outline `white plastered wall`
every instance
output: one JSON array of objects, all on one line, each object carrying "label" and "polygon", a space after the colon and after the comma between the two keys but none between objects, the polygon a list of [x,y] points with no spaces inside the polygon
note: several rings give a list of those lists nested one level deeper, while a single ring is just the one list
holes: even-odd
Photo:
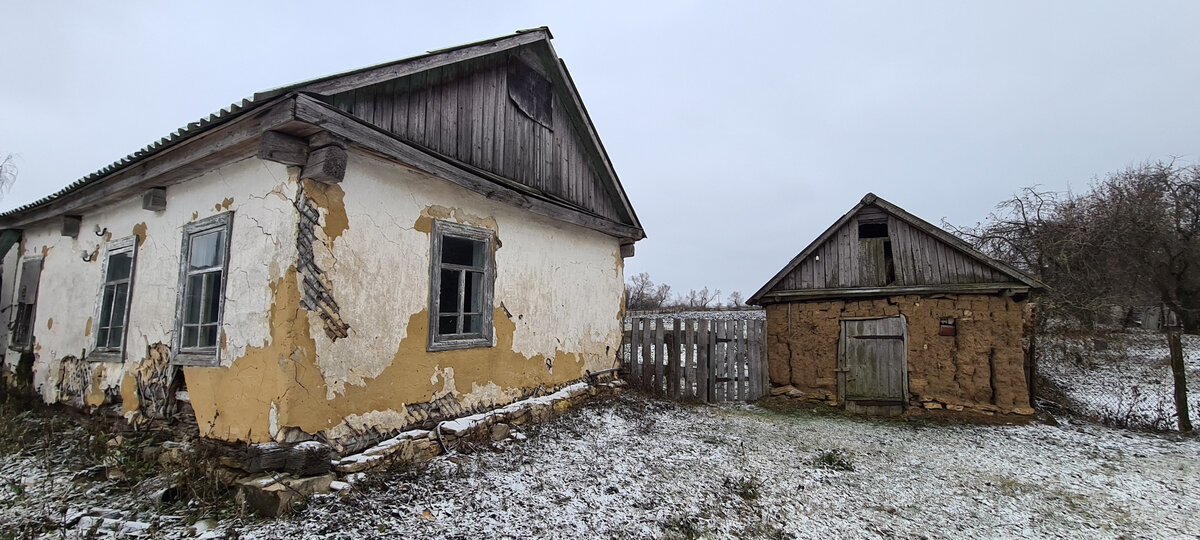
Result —
[{"label": "white plastered wall", "polygon": [[[229,211],[234,212],[223,328],[225,348],[222,352],[222,364],[227,365],[250,345],[261,345],[268,335],[266,314],[273,300],[269,287],[295,260],[296,211],[293,202],[297,185],[283,165],[248,157],[167,188],[167,209],[158,213],[141,209],[141,194],[84,214],[78,238],[61,236],[61,223],[57,218],[26,227],[21,248],[24,257],[45,254],[34,325],[36,359],[34,385],[47,403],[79,396],[60,396],[57,389],[64,358],[88,355],[94,346],[96,309],[101,283],[101,269],[107,241],[144,233],[135,264],[124,363],[96,362],[88,365],[100,368],[90,391],[112,392],[119,387],[125,370],[137,365],[145,357],[148,346],[158,343],[170,345],[175,321],[182,228],[187,223]],[[8,350],[4,358],[8,366],[15,365],[19,354]],[[5,259],[5,278],[10,275],[14,255]],[[83,254],[96,254],[95,261],[85,262]],[[4,281],[6,289],[16,282],[15,277]],[[108,234],[96,236],[96,226]]]},{"label": "white plastered wall", "polygon": [[[618,239],[586,228],[549,218],[482,196],[437,177],[353,151],[342,187],[348,228],[331,241],[318,229],[318,238],[325,246],[316,250],[317,260],[329,280],[343,320],[350,326],[349,337],[332,341],[316,330],[317,362],[326,385],[327,399],[334,400],[353,386],[368,385],[395,362],[408,361],[397,354],[397,341],[418,340],[422,362],[446,353],[424,353],[425,329],[418,335],[410,335],[409,323],[423,321],[429,307],[430,235],[418,222],[448,212],[448,220],[496,229],[499,247],[495,253],[496,275],[493,306],[508,313],[496,312],[497,326],[512,324],[511,351],[529,360],[528,377],[521,384],[528,390],[546,379],[577,379],[589,371],[611,368],[620,339],[619,315],[623,293],[623,268]],[[414,369],[413,377],[424,377],[438,396],[452,393],[464,405],[511,402],[524,388],[455,376],[454,370],[443,365],[432,377]],[[391,428],[404,418],[394,410],[359,411],[346,423]],[[573,361],[555,364],[547,360],[566,355]],[[310,316],[314,328],[320,327],[314,316]]]}]

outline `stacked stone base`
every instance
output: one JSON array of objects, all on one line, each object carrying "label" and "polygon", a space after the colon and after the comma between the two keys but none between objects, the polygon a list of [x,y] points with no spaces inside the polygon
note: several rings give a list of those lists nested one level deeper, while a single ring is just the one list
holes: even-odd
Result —
[{"label": "stacked stone base", "polygon": [[581,382],[567,386],[549,395],[521,400],[497,409],[442,422],[430,430],[410,430],[385,440],[358,453],[330,459],[330,466],[319,474],[302,477],[278,471],[251,476],[237,482],[238,499],[263,516],[277,516],[287,512],[298,502],[313,494],[347,490],[367,472],[399,464],[413,465],[428,461],[441,454],[453,451],[464,443],[483,443],[502,440],[526,424],[545,422],[600,394],[617,392],[625,384],[622,380],[596,384]]}]

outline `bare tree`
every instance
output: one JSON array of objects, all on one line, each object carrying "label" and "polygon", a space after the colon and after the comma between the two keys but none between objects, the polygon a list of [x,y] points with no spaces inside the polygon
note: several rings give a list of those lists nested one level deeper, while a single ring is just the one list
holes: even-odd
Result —
[{"label": "bare tree", "polygon": [[647,273],[643,272],[633,276],[626,285],[627,303],[627,308],[633,310],[647,310],[660,309],[666,305],[671,295],[671,287],[667,284],[656,285]]},{"label": "bare tree", "polygon": [[693,309],[707,309],[716,300],[720,297],[721,293],[719,289],[711,292],[705,287],[698,291],[694,289],[689,290],[688,294],[680,300],[680,304]]},{"label": "bare tree", "polygon": [[741,293],[738,291],[733,291],[728,298],[728,304],[730,307],[739,308],[744,307],[745,303]]},{"label": "bare tree", "polygon": [[13,154],[7,154],[0,163],[0,199],[2,199],[8,192],[13,184],[15,183],[18,171]]},{"label": "bare tree", "polygon": [[[1097,180],[1089,191],[1082,194],[1042,192],[1030,187],[998,206],[985,223],[970,227],[949,227],[970,240],[984,252],[1033,273],[1050,287],[1038,302],[1037,328],[1043,328],[1048,321],[1075,321],[1089,327],[1110,314],[1112,306],[1163,304],[1177,314],[1185,332],[1200,332],[1200,166],[1183,167],[1172,161],[1137,165]],[[1171,335],[1172,357],[1180,431],[1190,431],[1182,354],[1177,344],[1178,335]]]}]

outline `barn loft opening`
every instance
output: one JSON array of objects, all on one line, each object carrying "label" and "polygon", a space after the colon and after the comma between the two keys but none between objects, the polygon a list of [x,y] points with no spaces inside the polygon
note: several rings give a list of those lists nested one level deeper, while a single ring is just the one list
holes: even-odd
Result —
[{"label": "barn loft opening", "polygon": [[876,238],[888,238],[888,228],[886,222],[875,222],[873,223],[859,223],[859,239]]}]

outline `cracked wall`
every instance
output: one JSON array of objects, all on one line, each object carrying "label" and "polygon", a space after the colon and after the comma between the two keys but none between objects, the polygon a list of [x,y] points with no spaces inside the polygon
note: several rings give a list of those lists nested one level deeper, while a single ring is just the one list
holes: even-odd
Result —
[{"label": "cracked wall", "polygon": [[[136,386],[139,379],[147,402],[157,403],[150,373],[162,373],[162,343],[170,343],[175,319],[182,228],[186,223],[231,210],[235,213],[231,242],[226,306],[222,330],[222,356],[227,360],[242,354],[249,343],[260,343],[268,331],[264,314],[272,304],[268,283],[279,278],[295,259],[296,212],[293,201],[297,183],[284,166],[250,157],[197,176],[192,180],[167,187],[168,208],[160,213],[142,210],[140,193],[83,215],[78,237],[62,237],[58,218],[26,227],[21,247],[24,255],[43,254],[44,262],[36,308],[34,386],[45,402],[61,401],[91,406],[138,394]],[[136,235],[138,252],[134,269],[124,360],[98,362],[93,350],[105,242]],[[20,264],[16,246],[5,259],[5,278]],[[4,363],[10,371],[20,355],[7,350]],[[127,412],[135,412],[139,405],[125,398]],[[5,279],[6,289],[16,281]],[[85,262],[83,254],[96,257]]]},{"label": "cracked wall", "polygon": [[[305,227],[311,229],[312,259],[347,328],[345,337],[333,338],[326,330],[326,321],[307,304],[304,271],[290,271],[272,283],[271,333],[260,345],[250,347],[226,368],[187,368],[187,378],[201,432],[219,438],[250,441],[283,440],[312,433],[336,441],[351,440],[365,432],[384,433],[429,420],[496,406],[581,378],[585,373],[611,367],[620,335],[618,315],[624,285],[617,238],[547,219],[492,200],[431,176],[352,151],[345,179],[337,187],[305,182],[305,193],[318,217]],[[497,234],[493,346],[431,353],[427,349],[431,220],[444,219],[491,229]]]},{"label": "cracked wall", "polygon": [[[20,253],[45,256],[36,316],[35,387],[46,402],[65,401],[91,406],[120,399],[130,420],[163,415],[181,373],[202,435],[223,439],[255,442],[313,435],[344,441],[501,405],[579,379],[587,372],[613,367],[619,334],[624,271],[617,238],[546,218],[487,198],[418,171],[352,152],[345,180],[338,186],[299,181],[297,169],[249,157],[168,188],[168,206],[164,212],[142,211],[140,195],[85,214],[78,238],[61,237],[57,219],[27,227]],[[494,346],[432,353],[427,351],[430,229],[437,218],[495,230]],[[234,210],[219,366],[173,368],[167,363],[175,317],[182,228],[189,222]],[[103,243],[136,234],[138,253],[134,270],[125,360],[100,363],[92,352],[103,256],[85,262],[83,254],[104,254]],[[20,264],[16,249],[5,261],[6,276]],[[10,350],[5,359],[11,371],[19,356]]]},{"label": "cracked wall", "polygon": [[[846,317],[881,317],[905,314],[908,326],[908,372],[910,396],[915,403],[930,402],[991,412],[1029,412],[1029,399],[1024,372],[1024,354],[1022,344],[1025,304],[999,295],[942,294],[927,296],[899,296],[883,299],[818,301],[772,304],[767,306],[769,375],[773,386],[790,385],[810,395],[827,396],[837,394],[836,376],[840,319]],[[957,336],[939,336],[939,326],[942,318],[954,318]]]}]

